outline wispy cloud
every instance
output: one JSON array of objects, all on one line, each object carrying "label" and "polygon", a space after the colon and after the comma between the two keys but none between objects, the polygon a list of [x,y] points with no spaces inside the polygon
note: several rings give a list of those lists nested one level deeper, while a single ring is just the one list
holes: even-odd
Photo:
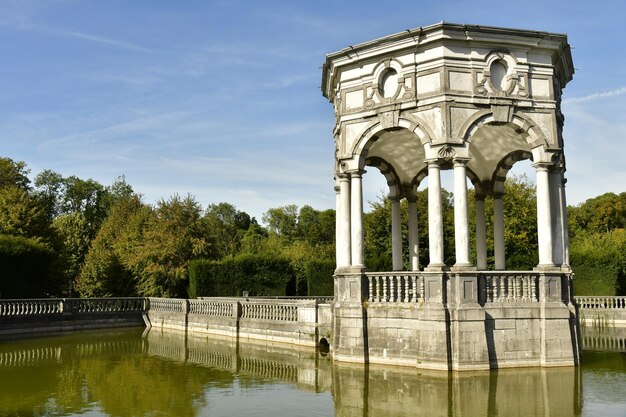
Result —
[{"label": "wispy cloud", "polygon": [[564,99],[563,103],[567,104],[574,103],[579,103],[593,101],[609,97],[617,96],[626,95],[626,87],[622,87],[620,88],[608,91],[592,93],[585,96],[569,98]]},{"label": "wispy cloud", "polygon": [[73,38],[92,43],[95,43],[111,47],[137,51],[144,52],[157,52],[153,49],[147,48],[127,41],[78,31],[66,30],[40,24],[33,21],[29,13],[11,13],[0,17],[0,26],[10,29],[25,32],[39,33],[50,36],[65,37]]},{"label": "wispy cloud", "polygon": [[126,41],[122,41],[105,37],[93,35],[85,33],[79,32],[72,32],[56,31],[57,34],[63,36],[72,37],[83,40],[95,43],[103,44],[114,47],[138,51],[147,52],[153,52],[154,50],[137,45]]}]

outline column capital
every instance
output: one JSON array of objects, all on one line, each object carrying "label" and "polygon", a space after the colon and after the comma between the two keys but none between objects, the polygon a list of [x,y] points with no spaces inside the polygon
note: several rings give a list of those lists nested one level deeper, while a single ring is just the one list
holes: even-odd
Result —
[{"label": "column capital", "polygon": [[348,175],[352,178],[361,178],[364,173],[365,175],[366,171],[362,169],[357,169],[359,170],[352,170],[347,172]]},{"label": "column capital", "polygon": [[532,165],[536,170],[537,171],[549,171],[550,168],[554,166],[551,162],[540,161],[532,164]]},{"label": "column capital", "polygon": [[470,160],[472,158],[466,157],[456,157],[454,158],[453,159],[453,166],[456,167],[461,166],[465,167]]},{"label": "column capital", "polygon": [[503,192],[494,192],[493,194],[493,198],[496,199],[502,200],[504,197],[505,193]]},{"label": "column capital", "polygon": [[343,173],[338,173],[337,176],[338,177],[340,182],[348,182],[350,179],[350,175],[351,174],[342,172]]},{"label": "column capital", "polygon": [[426,159],[425,161],[428,167],[429,168],[433,167],[434,169],[435,167],[439,169],[441,167],[441,163],[440,159],[436,158],[432,159]]},{"label": "column capital", "polygon": [[410,203],[416,203],[417,201],[417,194],[413,193],[406,193],[405,196],[406,200]]}]

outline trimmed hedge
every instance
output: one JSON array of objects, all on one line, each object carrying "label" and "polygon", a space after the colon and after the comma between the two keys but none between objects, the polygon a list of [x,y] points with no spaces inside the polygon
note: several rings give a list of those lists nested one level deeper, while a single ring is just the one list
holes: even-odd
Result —
[{"label": "trimmed hedge", "polygon": [[288,259],[279,257],[263,255],[242,254],[237,256],[218,261],[204,260],[205,259],[194,260],[189,263],[189,285],[188,294],[191,299],[200,296],[241,296],[243,291],[248,291],[250,296],[282,296],[295,294],[295,273]]},{"label": "trimmed hedge", "polygon": [[315,260],[307,263],[305,267],[305,271],[308,287],[308,296],[332,296],[334,293],[334,279],[333,277],[336,265],[335,260]]},{"label": "trimmed hedge", "polygon": [[572,240],[570,252],[572,269],[575,274],[574,287],[575,295],[587,295],[610,296],[626,294],[626,233],[622,228],[614,231],[577,236]]},{"label": "trimmed hedge", "polygon": [[48,246],[33,239],[23,237],[7,235],[0,235],[0,298],[36,298],[46,296],[50,285],[51,268],[55,257],[54,253]]}]

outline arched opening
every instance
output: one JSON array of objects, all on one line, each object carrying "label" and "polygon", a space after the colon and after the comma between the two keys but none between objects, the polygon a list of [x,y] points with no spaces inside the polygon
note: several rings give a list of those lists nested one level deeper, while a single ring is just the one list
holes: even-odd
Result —
[{"label": "arched opening", "polygon": [[378,171],[381,175],[364,174],[362,187],[365,203],[363,208],[364,214],[364,252],[365,264],[369,270],[417,270],[419,266],[419,253],[416,199],[416,178],[421,178],[426,167],[424,146],[415,133],[405,128],[383,129],[373,135],[362,147],[361,158],[367,172]]},{"label": "arched opening", "polygon": [[318,343],[317,347],[319,352],[322,356],[326,356],[330,351],[330,344],[326,338],[321,338]]}]

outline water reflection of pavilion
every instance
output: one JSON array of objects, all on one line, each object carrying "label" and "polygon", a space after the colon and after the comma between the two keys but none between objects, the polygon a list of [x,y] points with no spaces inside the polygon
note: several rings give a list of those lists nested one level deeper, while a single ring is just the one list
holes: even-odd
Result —
[{"label": "water reflection of pavilion", "polygon": [[330,391],[335,401],[335,416],[400,416],[413,415],[436,416],[476,416],[509,415],[540,416],[580,416],[582,406],[581,369],[575,367],[510,369],[504,370],[456,373],[436,371],[418,371],[412,368],[395,367],[392,371],[374,366],[336,364],[309,349],[297,349],[262,343],[235,343],[230,339],[218,339],[151,330],[147,337],[147,354],[219,369],[258,378],[277,380],[296,384],[300,387],[318,392]]},{"label": "water reflection of pavilion", "polygon": [[[306,391],[332,394],[336,416],[488,416],[582,416],[583,398],[582,372],[599,375],[607,369],[614,372],[615,365],[604,351],[597,353],[596,361],[602,362],[597,371],[578,367],[509,369],[457,373],[397,367],[391,370],[374,366],[338,364],[312,349],[265,343],[234,342],[235,339],[153,330],[142,334],[135,329],[115,332],[90,332],[56,338],[29,339],[0,345],[0,411],[0,415],[18,400],[19,409],[42,409],[54,403],[54,410],[84,411],[97,401],[110,415],[144,415],[160,408],[186,416],[201,416],[206,393],[215,385],[225,388],[235,386],[262,386],[266,384],[289,384]],[[603,338],[598,330],[586,329],[585,341]],[[597,348],[613,343],[617,335],[611,333]],[[142,400],[138,402],[137,392],[128,389],[129,384],[140,389]],[[598,388],[589,386],[586,396],[595,395]],[[587,359],[593,359],[592,351],[588,351]],[[623,372],[623,364],[616,372]]]}]

